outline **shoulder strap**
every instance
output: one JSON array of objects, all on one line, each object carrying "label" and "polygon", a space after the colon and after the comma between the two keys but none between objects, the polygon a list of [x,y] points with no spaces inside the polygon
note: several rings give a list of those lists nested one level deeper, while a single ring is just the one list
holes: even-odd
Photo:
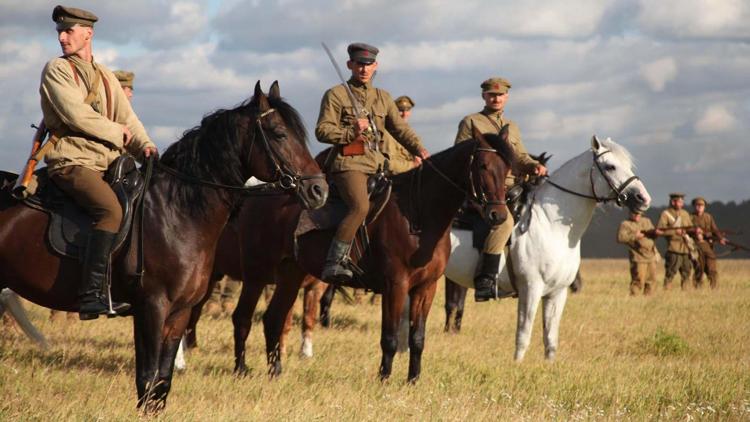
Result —
[{"label": "shoulder strap", "polygon": [[495,127],[498,132],[498,135],[501,131],[501,129],[499,125],[492,119],[487,115],[482,113],[483,116]]},{"label": "shoulder strap", "polygon": [[[101,71],[97,68],[94,79],[84,100],[84,104],[90,105],[96,97],[96,91],[99,85],[102,78]],[[80,80],[78,74],[78,70],[74,62],[68,59],[67,61],[70,65],[73,72],[76,83],[80,86]],[[109,112],[111,107],[109,99],[110,99],[110,93],[108,84],[105,80],[105,89],[107,97],[108,113],[108,118],[110,113]]]},{"label": "shoulder strap", "polygon": [[79,78],[77,69],[75,65],[71,60],[67,60],[71,68],[76,84],[80,86],[80,80]]},{"label": "shoulder strap", "polygon": [[113,120],[114,117],[112,111],[112,98],[111,91],[108,79],[103,75],[101,70],[97,68],[97,75],[99,75],[103,82],[104,86],[107,105],[107,119]]}]

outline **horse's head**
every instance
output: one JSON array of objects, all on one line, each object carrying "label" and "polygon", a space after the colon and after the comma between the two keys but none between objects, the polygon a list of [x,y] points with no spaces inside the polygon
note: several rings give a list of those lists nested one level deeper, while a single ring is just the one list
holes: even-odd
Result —
[{"label": "horse's head", "polygon": [[649,207],[651,199],[642,181],[634,174],[632,158],[626,149],[608,138],[602,141],[594,135],[591,141],[591,148],[593,160],[590,176],[594,196],[607,199],[614,199],[619,206],[625,205],[632,211],[645,211]]},{"label": "horse's head", "polygon": [[473,138],[479,142],[470,170],[471,200],[480,206],[483,218],[492,226],[500,225],[507,219],[508,211],[505,200],[506,195],[505,186],[505,179],[510,170],[513,159],[513,151],[508,142],[508,128],[506,124],[502,129],[499,135],[493,134],[482,134],[474,127],[473,132]]},{"label": "horse's head", "polygon": [[306,143],[306,132],[301,118],[297,112],[281,98],[279,86],[277,80],[272,84],[268,96],[261,90],[259,80],[256,84],[253,97],[250,102],[250,112],[247,116],[247,127],[252,128],[244,140],[245,144],[243,148],[246,152],[248,174],[264,181],[277,181],[283,189],[294,190],[306,208],[312,209],[321,207],[327,200],[328,186],[320,168],[311,155]]}]

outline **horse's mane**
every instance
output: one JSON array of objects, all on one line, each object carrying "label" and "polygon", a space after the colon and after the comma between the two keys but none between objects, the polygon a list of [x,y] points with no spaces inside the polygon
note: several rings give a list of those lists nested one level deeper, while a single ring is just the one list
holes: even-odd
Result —
[{"label": "horse's mane", "polygon": [[[241,160],[242,154],[241,130],[246,131],[250,139],[247,145],[255,141],[256,133],[254,123],[249,127],[241,127],[238,123],[238,116],[254,116],[260,113],[257,100],[253,97],[232,109],[219,109],[204,116],[199,125],[184,132],[180,140],[170,145],[160,158],[161,163],[179,172],[204,181],[236,186],[245,184]],[[201,184],[180,181],[171,185],[167,194],[194,215],[203,215],[206,211],[206,201]],[[295,134],[302,145],[307,143],[307,134],[302,118],[296,110],[282,99],[268,97],[269,104],[281,115],[287,128]],[[229,202],[232,197],[224,195],[224,199]],[[257,152],[264,152],[261,147]]]},{"label": "horse's mane", "polygon": [[[508,142],[501,142],[500,135],[488,133],[483,135],[490,145],[497,150],[507,165],[510,166],[513,160],[513,151]],[[460,143],[429,157],[429,159],[440,168],[444,160],[453,160],[454,149],[463,148],[475,148],[479,141],[471,139]],[[392,176],[394,186],[400,184],[409,179],[408,175],[417,169],[413,169],[406,172]]]},{"label": "horse's mane", "polygon": [[635,166],[634,160],[631,154],[622,146],[618,144],[610,138],[605,139],[600,141],[603,146],[611,151],[613,155],[615,155],[622,164],[627,166],[629,169],[634,170]]}]

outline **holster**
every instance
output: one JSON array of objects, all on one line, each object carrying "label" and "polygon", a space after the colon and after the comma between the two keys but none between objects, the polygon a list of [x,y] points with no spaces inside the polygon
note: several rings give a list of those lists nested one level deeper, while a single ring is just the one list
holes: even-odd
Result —
[{"label": "holster", "polygon": [[361,135],[348,144],[347,144],[342,147],[342,152],[341,152],[343,156],[357,156],[365,154],[365,138]]}]

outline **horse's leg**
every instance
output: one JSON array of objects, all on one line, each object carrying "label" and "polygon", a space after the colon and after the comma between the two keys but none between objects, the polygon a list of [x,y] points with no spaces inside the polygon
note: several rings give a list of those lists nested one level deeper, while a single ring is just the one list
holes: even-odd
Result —
[{"label": "horse's leg", "polygon": [[287,346],[286,342],[289,334],[292,328],[293,322],[294,306],[289,308],[286,316],[282,330],[279,340],[279,349],[281,357],[286,356]]},{"label": "horse's leg", "polygon": [[312,335],[316,322],[320,297],[327,287],[327,284],[308,275],[306,282],[310,282],[305,287],[304,294],[303,313],[302,336],[302,341],[300,355],[305,358],[309,358],[313,357],[313,346]]},{"label": "horse's leg", "polygon": [[519,292],[517,316],[516,348],[515,353],[515,361],[522,361],[529,346],[535,316],[542,294],[542,286],[540,282],[538,287],[533,283],[519,283]]},{"label": "horse's leg", "polygon": [[410,351],[410,356],[408,376],[408,381],[413,383],[419,378],[421,371],[421,359],[424,348],[425,342],[426,321],[436,292],[437,286],[436,282],[421,284],[411,294],[410,329],[410,337],[409,341]]},{"label": "horse's leg", "polygon": [[379,373],[381,381],[388,379],[392,372],[392,365],[397,347],[397,332],[400,319],[408,291],[408,285],[405,280],[403,283],[385,283],[386,288],[383,294],[381,306],[382,310],[381,333],[381,342],[382,358]]},{"label": "horse's leg", "polygon": [[567,293],[568,289],[563,288],[551,293],[543,298],[543,322],[545,353],[545,358],[550,361],[554,360],[559,342],[559,331],[560,323],[567,297]]},{"label": "horse's leg", "polygon": [[258,302],[265,288],[266,284],[263,278],[259,280],[252,280],[245,278],[242,284],[240,297],[232,315],[235,365],[234,372],[239,375],[244,375],[248,373],[248,368],[245,361],[245,349],[246,341],[252,326],[252,317]]},{"label": "horse's leg", "polygon": [[186,308],[169,316],[165,322],[159,364],[158,381],[154,388],[153,398],[157,401],[159,410],[166,405],[167,396],[171,388],[171,384],[177,351],[186,327],[190,318],[190,308]]},{"label": "horse's leg", "polygon": [[455,299],[456,303],[456,310],[454,322],[453,331],[457,333],[460,332],[464,310],[465,302],[468,288],[464,287],[460,285],[456,284],[456,295]]},{"label": "horse's leg", "polygon": [[406,295],[406,298],[399,323],[397,338],[397,353],[406,353],[409,349],[410,318],[410,297]]},{"label": "horse's leg", "polygon": [[330,328],[330,308],[332,304],[334,298],[335,292],[335,285],[329,284],[320,299],[320,321],[323,328]]},{"label": "horse's leg", "polygon": [[197,348],[197,324],[201,316],[204,304],[209,300],[216,284],[224,275],[218,274],[213,274],[209,280],[206,293],[199,303],[198,303],[192,307],[187,327],[185,331],[185,346],[189,349]]},{"label": "horse's leg", "polygon": [[142,302],[134,304],[134,340],[136,351],[136,383],[138,398],[138,407],[143,408],[148,413],[160,410],[164,403],[159,401],[156,395],[158,391],[156,387],[159,377],[159,368],[164,326],[166,318],[166,307],[155,298],[146,298]]},{"label": "horse's leg", "polygon": [[267,362],[269,366],[268,373],[270,377],[275,377],[280,375],[282,370],[280,344],[284,323],[297,297],[298,292],[306,275],[296,264],[290,261],[286,261],[279,266],[276,289],[263,318],[264,330],[266,342]]}]

